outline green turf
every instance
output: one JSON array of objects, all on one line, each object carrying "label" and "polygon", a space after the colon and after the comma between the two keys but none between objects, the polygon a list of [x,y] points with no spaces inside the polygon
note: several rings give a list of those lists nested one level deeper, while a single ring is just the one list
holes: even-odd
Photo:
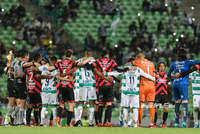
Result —
[{"label": "green turf", "polygon": [[191,128],[169,128],[163,129],[165,128],[122,128],[116,127],[108,128],[100,127],[102,128],[94,127],[71,127],[73,128],[65,127],[5,127],[1,126],[0,129],[0,133],[3,134],[67,134],[109,134],[150,134],[196,134],[200,133],[200,128],[195,129]]}]

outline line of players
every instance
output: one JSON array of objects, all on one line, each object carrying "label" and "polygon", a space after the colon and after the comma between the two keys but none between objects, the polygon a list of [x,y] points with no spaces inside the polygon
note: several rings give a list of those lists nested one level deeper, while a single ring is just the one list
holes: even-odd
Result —
[{"label": "line of players", "polygon": [[[167,85],[167,77],[170,77],[169,73],[166,75],[164,62],[159,62],[158,67],[158,72],[155,72],[156,80],[156,89],[155,91],[154,78],[154,73],[155,69],[154,64],[144,58],[144,54],[140,52],[136,54],[136,60],[132,59],[128,60],[133,62],[127,63],[125,68],[122,69],[117,67],[116,63],[111,59],[109,59],[109,55],[107,51],[103,50],[102,53],[102,58],[95,61],[92,57],[92,51],[90,50],[86,51],[85,57],[76,62],[70,61],[73,53],[71,50],[67,50],[65,55],[67,59],[56,63],[57,61],[56,57],[52,57],[50,61],[50,65],[48,64],[41,66],[38,64],[41,60],[41,55],[34,55],[34,62],[20,63],[16,64],[21,67],[26,67],[34,65],[39,67],[26,68],[24,72],[14,78],[21,80],[28,73],[28,92],[29,104],[27,112],[27,125],[30,125],[30,114],[34,105],[34,113],[37,124],[40,118],[39,114],[41,102],[39,98],[40,92],[36,90],[41,89],[38,83],[42,78],[42,94],[41,92],[42,100],[41,125],[43,125],[44,114],[47,106],[51,102],[54,120],[56,116],[56,89],[57,87],[58,97],[60,104],[57,110],[58,117],[56,119],[56,124],[60,125],[60,120],[62,111],[65,105],[65,101],[68,100],[68,107],[67,122],[66,126],[70,126],[73,110],[74,95],[76,101],[79,101],[75,110],[75,121],[76,119],[75,127],[81,123],[81,118],[83,107],[83,103],[88,96],[90,107],[89,109],[90,117],[89,116],[90,126],[93,126],[93,117],[95,116],[97,126],[110,126],[112,109],[111,105],[113,102],[113,83],[111,78],[113,78],[117,81],[120,81],[114,76],[119,73],[112,72],[113,67],[117,72],[127,72],[123,74],[122,85],[122,100],[123,112],[124,126],[131,126],[132,122],[134,122],[134,127],[137,127],[137,118],[138,120],[139,127],[141,127],[144,102],[146,97],[150,111],[150,123],[149,127],[155,127],[157,116],[158,107],[155,105],[155,121],[154,118],[154,100],[156,97],[155,104],[160,103],[163,103],[164,109],[163,122],[162,126],[165,127],[165,122],[167,118],[168,110]],[[12,125],[12,119],[16,112],[16,107],[15,111],[11,114],[7,112],[8,120]],[[104,103],[106,108],[104,124],[101,121]],[[75,70],[76,70],[76,78],[75,87],[72,78]],[[100,72],[110,72],[107,74],[113,76],[111,77],[107,77]],[[128,107],[130,107],[131,115],[128,122]],[[8,111],[11,109],[12,112],[12,106],[8,105]],[[8,68],[8,73],[12,74],[12,70]],[[9,105],[10,103],[10,98],[14,98],[10,94],[9,99]],[[21,120],[20,119],[19,124],[24,125]],[[84,65],[86,66],[78,68],[75,66],[81,66]],[[20,107],[21,117],[23,113]],[[22,60],[24,60],[24,55],[21,56]],[[56,78],[61,81],[56,82]],[[24,98],[20,98],[20,104],[21,106],[21,100]],[[95,73],[95,77],[93,74],[92,69]],[[95,105],[96,98],[98,103]],[[17,87],[21,84],[17,83]],[[51,87],[47,87],[50,83]],[[38,70],[42,73],[37,73]],[[16,75],[20,73],[13,73]],[[138,117],[138,110],[139,112],[139,118]],[[10,67],[12,67],[12,61]],[[133,67],[137,66],[141,68]],[[53,71],[54,73],[50,72],[48,71]],[[18,93],[20,90],[18,87]],[[128,71],[129,69],[133,70]]]}]

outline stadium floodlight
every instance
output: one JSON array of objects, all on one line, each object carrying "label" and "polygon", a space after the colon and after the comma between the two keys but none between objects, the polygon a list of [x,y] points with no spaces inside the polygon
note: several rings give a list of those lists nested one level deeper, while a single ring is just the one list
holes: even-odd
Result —
[{"label": "stadium floodlight", "polygon": [[176,39],[177,43],[179,40],[180,39]]},{"label": "stadium floodlight", "polygon": [[195,21],[195,18],[192,18],[192,21]]},{"label": "stadium floodlight", "polygon": [[168,7],[168,4],[165,4],[166,7]]},{"label": "stadium floodlight", "polygon": [[140,16],[142,14],[139,13],[136,15]]},{"label": "stadium floodlight", "polygon": [[176,33],[174,31],[173,35],[176,36]]},{"label": "stadium floodlight", "polygon": [[118,44],[113,45],[116,47],[118,47]]},{"label": "stadium floodlight", "polygon": [[192,5],[191,9],[194,10],[194,7]]},{"label": "stadium floodlight", "polygon": [[2,12],[4,12],[4,9],[2,9]]},{"label": "stadium floodlight", "polygon": [[52,41],[50,39],[49,43],[52,44]]},{"label": "stadium floodlight", "polygon": [[153,50],[156,52],[159,50],[156,48]]},{"label": "stadium floodlight", "polygon": [[183,36],[185,35],[181,34],[181,38],[185,37]]},{"label": "stadium floodlight", "polygon": [[45,114],[48,114],[48,111],[45,111]]},{"label": "stadium floodlight", "polygon": [[114,0],[109,0],[112,2]]},{"label": "stadium floodlight", "polygon": [[171,85],[173,83],[169,82],[168,81],[168,85]]},{"label": "stadium floodlight", "polygon": [[15,41],[11,42],[14,44],[17,42]]}]

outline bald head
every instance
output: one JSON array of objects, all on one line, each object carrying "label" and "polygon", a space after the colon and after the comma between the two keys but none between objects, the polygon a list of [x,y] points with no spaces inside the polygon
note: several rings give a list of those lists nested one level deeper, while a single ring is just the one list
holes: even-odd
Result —
[{"label": "bald head", "polygon": [[136,59],[142,59],[146,56],[140,51],[138,52],[136,52]]}]

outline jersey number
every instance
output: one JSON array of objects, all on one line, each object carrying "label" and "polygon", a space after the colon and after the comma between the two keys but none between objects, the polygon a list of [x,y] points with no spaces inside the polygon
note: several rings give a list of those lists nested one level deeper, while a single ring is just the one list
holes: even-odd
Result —
[{"label": "jersey number", "polygon": [[45,87],[46,86],[50,85],[49,84],[49,79],[46,79]]},{"label": "jersey number", "polygon": [[134,84],[134,77],[129,76],[131,77],[129,77],[130,81],[130,84]]},{"label": "jersey number", "polygon": [[85,72],[86,79],[88,79],[89,76],[90,78],[90,74],[86,68],[85,69],[84,68]]}]

